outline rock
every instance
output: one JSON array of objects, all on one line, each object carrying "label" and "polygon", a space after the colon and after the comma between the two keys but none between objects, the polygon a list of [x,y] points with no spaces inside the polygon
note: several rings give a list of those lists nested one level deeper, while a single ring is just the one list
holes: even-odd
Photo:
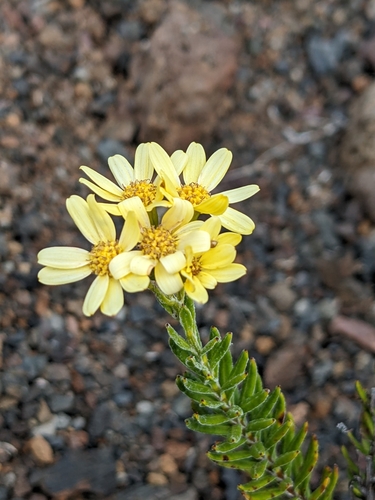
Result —
[{"label": "rock", "polygon": [[357,319],[353,319],[342,315],[339,315],[332,319],[329,325],[329,330],[331,334],[336,334],[343,335],[356,342],[363,348],[371,352],[375,352],[375,328],[369,324],[363,321]]},{"label": "rock", "polygon": [[58,420],[58,416],[54,415],[51,420],[48,421],[32,428],[31,431],[32,435],[36,436],[38,435],[45,436],[54,435],[56,432]]},{"label": "rock", "polygon": [[72,394],[53,394],[49,399],[49,406],[51,410],[53,413],[64,412],[68,411],[72,409],[74,404],[74,395]]},{"label": "rock", "polygon": [[147,499],[158,500],[166,500],[170,499],[170,492],[167,488],[162,486],[143,485],[130,488],[118,493],[114,498],[114,500],[143,500]]},{"label": "rock", "polygon": [[314,71],[319,75],[324,75],[333,71],[336,69],[343,55],[344,51],[348,44],[348,35],[343,32],[339,32],[333,39],[327,39],[317,35],[313,36],[308,40],[307,47],[307,52],[309,61]]},{"label": "rock", "polygon": [[0,464],[4,463],[8,461],[14,456],[17,454],[17,448],[10,443],[1,441],[0,444]]},{"label": "rock", "polygon": [[147,483],[152,485],[159,486],[165,485],[168,484],[168,480],[166,476],[163,474],[156,472],[150,472],[147,476]]},{"label": "rock", "polygon": [[52,464],[54,460],[53,452],[51,447],[47,440],[40,435],[37,435],[29,440],[26,446],[30,452],[33,458],[37,463],[39,465],[43,466]]},{"label": "rock", "polygon": [[148,45],[141,45],[139,51],[134,54],[130,71],[131,79],[136,90],[135,97],[138,108],[137,114],[140,125],[139,141],[155,140],[161,143],[170,152],[178,148],[185,148],[192,140],[200,141],[211,134],[222,117],[227,113],[230,103],[225,95],[232,85],[237,67],[237,43],[225,34],[223,30],[216,26],[209,17],[199,13],[181,2],[176,1],[169,4],[169,10],[152,36]]},{"label": "rock", "polygon": [[271,286],[268,291],[268,295],[270,299],[271,299],[275,306],[279,311],[284,312],[290,310],[295,302],[297,298],[296,293],[284,282],[278,282]]},{"label": "rock", "polygon": [[103,435],[106,429],[110,428],[113,415],[113,409],[108,402],[103,402],[95,408],[88,426],[88,431],[91,438],[95,439]]},{"label": "rock", "polygon": [[33,486],[40,486],[45,493],[54,497],[66,498],[70,495],[76,495],[80,492],[84,491],[100,497],[106,497],[114,493],[116,488],[116,475],[115,460],[111,449],[107,448],[101,448],[82,451],[78,450],[69,451],[54,465],[45,469],[33,471],[30,477],[30,481]]},{"label": "rock", "polygon": [[282,390],[286,390],[295,388],[297,379],[301,377],[302,369],[304,364],[305,352],[305,348],[302,346],[294,344],[289,344],[284,347],[268,358],[265,368],[264,375],[265,386],[272,389],[277,385],[281,386]]},{"label": "rock", "polygon": [[70,371],[66,365],[61,363],[49,363],[46,367],[43,375],[48,381],[53,382],[70,381],[71,377]]}]

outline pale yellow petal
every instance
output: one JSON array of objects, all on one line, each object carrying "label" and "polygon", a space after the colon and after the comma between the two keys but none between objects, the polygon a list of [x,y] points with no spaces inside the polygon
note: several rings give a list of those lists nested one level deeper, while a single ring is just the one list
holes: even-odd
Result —
[{"label": "pale yellow petal", "polygon": [[219,244],[229,244],[235,246],[236,246],[241,242],[242,238],[241,234],[231,232],[227,232],[225,233],[219,234],[216,240]]},{"label": "pale yellow petal", "polygon": [[178,237],[179,238],[183,237],[181,236],[183,235],[202,228],[204,222],[201,220],[197,220],[195,221],[189,222],[188,224],[181,226],[178,230],[174,231],[174,235]]},{"label": "pale yellow petal", "polygon": [[189,146],[186,152],[188,156],[188,162],[183,172],[183,177],[185,184],[189,184],[193,182],[197,184],[199,176],[206,162],[206,157],[204,149],[202,145],[194,142],[192,142]]},{"label": "pale yellow petal", "polygon": [[257,193],[260,189],[258,185],[252,184],[254,185],[248,185],[233,189],[222,192],[220,193],[228,197],[229,201],[229,203],[234,203],[242,201],[251,197]]},{"label": "pale yellow petal", "polygon": [[124,299],[123,290],[120,283],[116,279],[110,278],[108,287],[107,292],[101,304],[100,309],[102,313],[108,316],[115,316],[120,311],[124,304]]},{"label": "pale yellow petal", "polygon": [[108,203],[99,203],[99,204],[104,210],[112,215],[119,216],[121,216],[120,210],[119,209],[118,204]]},{"label": "pale yellow petal", "polygon": [[60,269],[74,269],[88,265],[89,256],[89,252],[83,249],[74,247],[51,247],[43,249],[37,255],[38,263],[42,265]]},{"label": "pale yellow petal", "polygon": [[157,261],[152,259],[148,256],[143,255],[139,255],[135,257],[131,260],[130,267],[130,271],[135,274],[143,276],[149,275],[154,267],[155,267]]},{"label": "pale yellow petal", "polygon": [[85,185],[95,193],[102,198],[109,201],[119,202],[122,198],[118,195],[112,193],[105,190],[88,180],[80,177],[79,182]]},{"label": "pale yellow petal", "polygon": [[148,288],[150,281],[149,276],[142,276],[130,274],[120,280],[120,283],[123,289],[128,292],[131,293],[142,291]]},{"label": "pale yellow petal", "polygon": [[189,245],[192,249],[193,253],[198,253],[205,252],[209,250],[211,246],[211,238],[208,232],[200,230],[192,231],[186,234],[183,234],[179,241],[177,248],[182,251]]},{"label": "pale yellow petal", "polygon": [[75,269],[59,269],[48,267],[41,269],[38,274],[38,280],[42,283],[46,285],[52,285],[50,286],[61,285],[71,283],[82,280],[91,274],[91,270],[89,266],[86,266]]},{"label": "pale yellow petal", "polygon": [[[87,166],[81,166],[80,169],[84,171],[89,178],[96,184],[105,191],[112,194],[118,196],[116,197],[121,197],[123,191],[115,184],[104,176]],[[81,182],[84,180],[82,178]]]},{"label": "pale yellow petal", "polygon": [[137,148],[135,154],[134,166],[134,170],[135,180],[150,180],[151,182],[153,176],[154,170],[153,166],[151,162],[149,151],[149,143],[141,143]]},{"label": "pale yellow petal", "polygon": [[217,194],[208,198],[204,201],[195,207],[195,210],[200,213],[215,215],[219,215],[223,214],[228,207],[229,201],[227,197],[221,194]]},{"label": "pale yellow petal", "polygon": [[171,159],[163,148],[159,144],[152,142],[150,145],[150,157],[154,168],[161,178],[164,178],[165,173],[175,186],[179,186],[180,184],[179,178]]},{"label": "pale yellow petal", "polygon": [[255,227],[254,222],[249,217],[242,213],[229,207],[227,209],[220,217],[221,222],[224,227],[230,231],[237,232],[243,235],[248,235],[252,233]]},{"label": "pale yellow petal", "polygon": [[122,278],[131,272],[130,269],[130,264],[133,259],[138,256],[141,255],[141,251],[136,251],[132,252],[125,252],[121,253],[112,259],[109,265],[109,270],[112,276],[116,279]]},{"label": "pale yellow petal", "polygon": [[155,279],[159,287],[165,294],[169,295],[179,292],[183,287],[183,283],[181,277],[179,273],[172,274],[168,273],[160,262],[155,266]]},{"label": "pale yellow petal", "polygon": [[121,155],[117,154],[108,158],[108,164],[110,169],[118,184],[122,188],[124,188],[134,181],[134,171],[132,167],[126,158]]},{"label": "pale yellow petal", "polygon": [[184,168],[188,160],[188,157],[186,153],[181,150],[176,150],[171,156],[171,160],[173,164],[178,175],[180,175]]},{"label": "pale yellow petal", "polygon": [[102,303],[107,293],[108,288],[110,280],[108,274],[103,276],[97,276],[90,286],[83,303],[83,313],[87,316],[92,316],[98,309]]},{"label": "pale yellow petal", "polygon": [[94,222],[88,205],[86,201],[82,198],[76,195],[73,195],[66,200],[66,206],[69,213],[75,223],[85,238],[89,241],[94,244],[100,242],[100,237],[98,231]]},{"label": "pale yellow petal", "polygon": [[220,182],[226,174],[232,160],[232,153],[225,148],[222,148],[217,151],[209,158],[202,171],[198,179],[198,183],[203,186],[209,191],[212,191]]},{"label": "pale yellow petal", "polygon": [[116,238],[116,232],[113,220],[107,212],[96,201],[94,195],[89,195],[87,198],[87,202],[89,207],[92,218],[97,229],[99,235],[100,241],[114,241]]},{"label": "pale yellow petal", "polygon": [[119,243],[123,251],[126,252],[133,249],[139,241],[140,237],[140,230],[138,221],[134,212],[128,212],[128,214],[122,229],[119,239]]},{"label": "pale yellow petal", "polygon": [[178,229],[181,226],[190,222],[194,214],[194,209],[192,205],[189,201],[180,199],[181,198],[175,198],[172,206],[164,215],[162,219],[162,226],[171,231]]},{"label": "pale yellow petal", "polygon": [[204,271],[201,271],[198,275],[197,277],[203,286],[207,289],[213,289],[217,286],[217,281],[211,274]]},{"label": "pale yellow petal", "polygon": [[236,256],[235,248],[231,245],[218,245],[202,255],[200,262],[203,268],[210,269],[214,269],[227,266],[228,264],[232,263]]},{"label": "pale yellow petal", "polygon": [[195,301],[203,304],[207,302],[209,297],[207,291],[204,287],[196,277],[193,278],[193,283],[190,281],[185,281],[184,287],[185,291],[190,298]]},{"label": "pale yellow petal", "polygon": [[202,225],[200,229],[205,231],[209,233],[212,240],[216,240],[217,239],[221,229],[221,225],[220,218],[216,216],[212,216],[214,217],[209,217]]},{"label": "pale yellow petal", "polygon": [[173,254],[168,255],[160,258],[160,261],[168,273],[173,274],[179,272],[186,264],[186,259],[184,255],[181,251],[178,251]]},{"label": "pale yellow petal", "polygon": [[136,197],[129,198],[122,201],[118,206],[120,212],[122,216],[126,219],[129,212],[134,212],[139,223],[141,227],[145,227],[150,228],[150,221],[146,210],[141,200],[138,196],[134,196]]},{"label": "pale yellow petal", "polygon": [[240,264],[234,263],[224,268],[210,270],[210,273],[217,281],[222,283],[234,281],[238,279],[246,274],[246,267]]}]

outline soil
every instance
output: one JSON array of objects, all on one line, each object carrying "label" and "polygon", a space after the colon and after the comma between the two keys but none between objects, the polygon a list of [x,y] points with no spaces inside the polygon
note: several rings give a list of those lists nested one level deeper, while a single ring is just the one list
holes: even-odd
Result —
[{"label": "soil", "polygon": [[170,321],[149,292],[126,296],[126,305],[116,318],[82,316],[82,303],[89,281],[54,288],[38,284],[36,253],[46,245],[87,245],[65,210],[65,199],[72,194],[88,195],[86,187],[79,183],[79,165],[87,165],[108,176],[107,157],[119,153],[131,160],[139,142],[157,141],[170,153],[195,141],[203,144],[208,155],[223,146],[233,151],[232,168],[219,186],[224,189],[256,183],[262,191],[239,207],[256,221],[256,230],[239,244],[237,260],[247,266],[248,274],[237,282],[215,288],[207,305],[198,309],[198,319],[204,339],[213,323],[223,332],[234,331],[234,355],[246,348],[257,361],[268,388],[280,383],[297,423],[307,420],[320,441],[321,465],[338,463],[342,471],[335,499],[348,500],[348,488],[340,446],[348,440],[336,424],[357,429],[360,408],[353,389],[356,378],[369,388],[375,385],[373,358],[375,350],[375,213],[372,198],[375,167],[374,131],[375,1],[358,0],[169,1],[159,0],[2,0],[0,7],[0,365],[0,499],[90,499],[239,500],[236,486],[243,478],[234,471],[218,469],[205,458],[212,440],[187,431],[183,420],[191,414],[190,404],[173,383],[182,368],[169,351],[164,324]]}]

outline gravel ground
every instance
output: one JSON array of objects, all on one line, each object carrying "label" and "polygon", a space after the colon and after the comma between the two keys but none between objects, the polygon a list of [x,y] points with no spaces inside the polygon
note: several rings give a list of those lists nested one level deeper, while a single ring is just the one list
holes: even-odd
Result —
[{"label": "gravel ground", "polygon": [[[169,320],[149,292],[126,296],[126,305],[117,318],[85,318],[80,310],[88,282],[54,288],[38,285],[36,255],[43,246],[85,244],[65,210],[65,197],[88,192],[78,181],[80,165],[86,164],[107,175],[106,159],[117,152],[132,160],[137,143],[154,140],[171,152],[196,140],[210,153],[223,146],[234,152],[233,166],[221,185],[227,189],[246,183],[258,183],[262,191],[240,207],[256,221],[256,231],[240,243],[237,259],[248,267],[248,275],[232,285],[218,286],[205,308],[198,307],[199,324],[205,337],[211,324],[234,332],[234,353],[246,347],[256,359],[268,387],[281,384],[297,423],[307,419],[321,442],[321,463],[343,465],[339,447],[346,439],[335,426],[340,422],[355,428],[359,412],[353,382],[359,378],[366,387],[374,386],[373,355],[375,351],[375,212],[369,195],[375,191],[375,96],[375,1],[354,0],[203,1],[127,0],[2,0],[0,7],[0,263],[0,465],[0,500],[10,499],[207,500],[239,500],[236,484],[242,479],[235,471],[217,469],[204,456],[212,441],[186,430],[183,419],[191,414],[190,403],[175,387],[174,378],[182,369],[168,349],[164,325]],[[343,470],[335,499],[347,500],[347,484]]]}]

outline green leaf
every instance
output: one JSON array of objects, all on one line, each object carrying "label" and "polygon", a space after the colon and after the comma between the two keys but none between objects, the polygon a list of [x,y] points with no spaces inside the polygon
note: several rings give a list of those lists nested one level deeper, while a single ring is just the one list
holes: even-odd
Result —
[{"label": "green leaf", "polygon": [[277,444],[290,430],[293,425],[293,421],[288,420],[287,421],[268,435],[266,439],[264,439],[264,444],[266,448],[267,449]]},{"label": "green leaf", "polygon": [[309,446],[305,457],[303,463],[302,467],[296,477],[294,483],[295,487],[297,487],[307,478],[309,478],[317,462],[318,458],[318,440],[314,434],[311,438]]},{"label": "green leaf", "polygon": [[225,441],[227,442],[216,443],[212,446],[212,450],[219,453],[226,453],[236,449],[243,445],[246,441],[246,440],[245,436],[238,441],[236,442],[231,442]]},{"label": "green leaf", "polygon": [[216,336],[215,336],[204,346],[201,352],[201,354],[202,356],[206,354],[213,349],[214,346],[220,341],[220,337]]},{"label": "green leaf", "polygon": [[242,407],[241,409],[238,405],[234,405],[229,408],[228,407],[227,413],[233,418],[237,418],[243,415]]},{"label": "green leaf", "polygon": [[309,497],[309,500],[318,500],[322,498],[322,495],[326,492],[328,485],[329,487],[330,481],[331,481],[329,477],[325,477],[327,478],[324,478],[319,486],[314,491]]},{"label": "green leaf", "polygon": [[204,395],[208,395],[212,397],[212,399],[215,399],[216,394],[209,386],[199,382],[191,380],[185,377],[181,377],[180,379],[185,387],[190,391],[191,391],[195,393],[199,393]]},{"label": "green leaf", "polygon": [[274,419],[275,417],[279,424],[281,424],[284,422],[286,414],[286,403],[285,398],[283,394],[280,389],[280,391],[279,398],[278,398],[273,410],[273,413]]},{"label": "green leaf", "polygon": [[245,469],[250,477],[254,479],[257,479],[263,476],[268,464],[269,463],[267,459],[263,459],[265,460],[257,461],[254,463],[250,464],[249,468]]},{"label": "green leaf", "polygon": [[338,480],[339,475],[339,471],[337,466],[334,466],[333,470],[331,470],[328,466],[325,471],[325,472],[330,479],[330,482],[328,486],[323,494],[320,498],[320,500],[331,500]]},{"label": "green leaf", "polygon": [[231,372],[233,368],[233,361],[232,356],[229,350],[225,353],[219,364],[219,381],[221,385],[224,385],[229,378]]},{"label": "green leaf", "polygon": [[363,440],[360,442],[356,439],[351,431],[347,431],[347,435],[349,439],[357,450],[359,450],[362,454],[367,455],[369,454],[371,445],[369,441],[367,440]]},{"label": "green leaf", "polygon": [[191,354],[191,347],[186,340],[181,337],[178,333],[172,326],[168,324],[166,327],[169,336],[179,348],[186,351]]},{"label": "green leaf", "polygon": [[368,411],[364,411],[362,417],[363,421],[363,425],[366,429],[367,430],[369,435],[368,438],[371,439],[374,435],[375,431],[373,418]]},{"label": "green leaf", "polygon": [[194,431],[206,434],[214,435],[229,436],[231,429],[231,425],[227,424],[217,425],[203,425],[198,422],[195,418],[190,418],[186,420],[185,419],[185,423],[188,428]]},{"label": "green leaf", "polygon": [[268,500],[277,498],[281,496],[292,486],[292,482],[281,481],[278,486],[265,489],[265,490],[258,491],[249,494],[245,493],[245,498],[248,500]]},{"label": "green leaf", "polygon": [[217,400],[212,400],[208,398],[205,397],[199,401],[200,406],[209,408],[214,409],[225,408],[223,407],[227,406],[225,402]]},{"label": "green leaf", "polygon": [[242,407],[248,399],[254,395],[255,389],[258,374],[256,362],[254,358],[250,358],[248,369],[248,374],[241,389],[240,399],[239,403]]},{"label": "green leaf", "polygon": [[215,345],[207,354],[209,362],[210,368],[214,369],[226,354],[231,344],[232,338],[232,333],[227,333],[222,340]]},{"label": "green leaf", "polygon": [[209,452],[208,456],[211,460],[219,463],[224,462],[230,463],[249,458],[253,458],[258,459],[263,458],[265,453],[264,447],[262,447],[261,443],[257,443],[250,447],[251,448],[223,453]]},{"label": "green leaf", "polygon": [[208,377],[209,379],[207,368],[195,358],[196,357],[190,354],[186,359],[185,364],[195,375],[199,375],[205,381]]},{"label": "green leaf", "polygon": [[243,433],[243,429],[241,425],[239,424],[235,424],[237,425],[233,425],[231,431],[230,435],[228,437],[228,441],[233,442],[231,443],[239,442],[242,437]]},{"label": "green leaf", "polygon": [[278,399],[280,395],[281,390],[279,386],[278,386],[270,393],[268,398],[260,405],[254,410],[251,413],[251,419],[255,419],[259,417],[267,417],[272,411],[277,402]]},{"label": "green leaf", "polygon": [[256,480],[253,480],[247,483],[239,485],[238,488],[240,491],[247,492],[254,492],[261,489],[270,484],[274,481],[276,480],[276,476],[270,475],[265,473],[262,477]]},{"label": "green leaf", "polygon": [[245,351],[242,351],[229,376],[229,378],[235,378],[236,376],[245,374],[246,368],[248,364],[249,355],[247,350],[243,350]]},{"label": "green leaf", "polygon": [[302,425],[301,429],[297,432],[295,436],[287,446],[283,447],[283,451],[285,452],[300,449],[306,437],[308,430],[308,424],[307,422]]},{"label": "green leaf", "polygon": [[200,352],[202,348],[202,345],[200,337],[197,331],[196,322],[195,324],[194,318],[188,307],[182,306],[179,311],[179,320],[184,330],[189,343],[192,345],[190,349],[195,348],[196,352]]},{"label": "green leaf", "polygon": [[218,329],[216,327],[212,326],[211,325],[210,332],[210,340],[211,340],[216,337],[219,339],[221,338],[220,333]]},{"label": "green leaf", "polygon": [[[213,392],[208,392],[202,393],[202,390],[196,391],[190,388],[195,386],[198,382],[189,381],[185,377],[177,376],[176,380],[176,384],[180,390],[186,394],[189,398],[200,403],[203,401],[208,402],[206,401],[212,400],[214,405],[217,400],[218,402],[217,395]],[[198,385],[208,389],[210,388],[202,384]]]},{"label": "green leaf", "polygon": [[366,408],[368,408],[370,403],[369,400],[367,392],[363,387],[360,382],[360,381],[357,380],[355,384],[356,390],[363,404]]},{"label": "green leaf", "polygon": [[273,461],[272,468],[274,468],[281,467],[290,463],[301,453],[299,449],[294,451],[288,452],[279,456]]},{"label": "green leaf", "polygon": [[263,389],[263,390],[250,396],[247,400],[241,400],[240,404],[242,408],[244,413],[247,413],[252,411],[265,401],[268,397],[270,392],[269,389]]},{"label": "green leaf", "polygon": [[246,376],[246,374],[240,374],[233,377],[229,377],[224,383],[221,388],[224,392],[225,391],[229,390],[238,385],[243,381]]},{"label": "green leaf", "polygon": [[187,351],[183,349],[178,345],[175,342],[171,337],[169,340],[169,345],[174,355],[178,358],[180,362],[186,366],[187,366],[186,362],[189,357],[190,355],[191,357],[191,351]]},{"label": "green leaf", "polygon": [[346,460],[349,472],[352,476],[354,475],[358,475],[360,474],[360,470],[357,464],[351,459],[348,451],[346,447],[342,445],[341,450],[342,454]]},{"label": "green leaf", "polygon": [[272,418],[260,418],[250,422],[247,426],[246,431],[247,433],[260,431],[265,429],[269,427],[274,424],[276,420]]},{"label": "green leaf", "polygon": [[216,425],[225,423],[231,420],[231,416],[230,418],[227,414],[218,414],[204,415],[194,414],[193,416],[200,424],[205,425]]}]

